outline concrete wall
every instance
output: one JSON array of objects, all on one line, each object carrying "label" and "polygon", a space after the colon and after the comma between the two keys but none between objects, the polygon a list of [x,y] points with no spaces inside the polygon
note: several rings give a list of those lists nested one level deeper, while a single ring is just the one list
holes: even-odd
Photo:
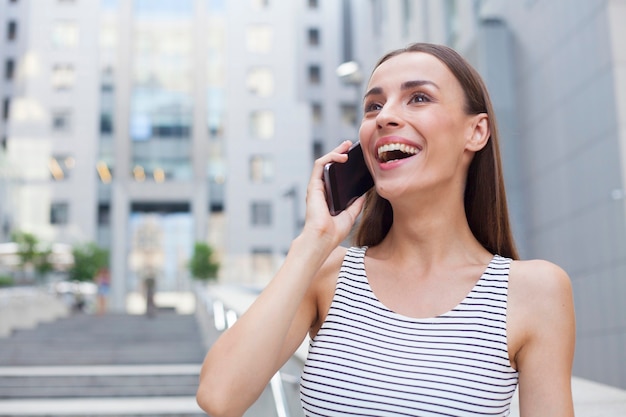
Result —
[{"label": "concrete wall", "polygon": [[[626,388],[626,309],[622,300],[626,291],[626,229],[624,211],[624,105],[626,94],[624,86],[624,35],[622,27],[626,17],[623,1],[577,0],[573,1],[532,1],[509,3],[494,14],[503,18],[511,33],[517,120],[517,135],[519,154],[514,162],[519,169],[518,190],[522,190],[525,205],[523,218],[525,243],[523,253],[524,258],[544,258],[561,265],[572,277],[577,315],[577,348],[574,371],[576,375]],[[509,57],[495,55],[489,58],[505,60]],[[504,167],[511,163],[509,154]]]}]

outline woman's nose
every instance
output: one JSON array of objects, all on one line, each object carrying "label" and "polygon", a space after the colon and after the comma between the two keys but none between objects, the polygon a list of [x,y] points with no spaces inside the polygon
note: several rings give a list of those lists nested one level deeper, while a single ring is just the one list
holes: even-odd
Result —
[{"label": "woman's nose", "polygon": [[380,129],[387,127],[397,127],[402,124],[402,120],[399,113],[395,107],[392,103],[386,103],[383,107],[379,112],[376,118],[377,127]]}]

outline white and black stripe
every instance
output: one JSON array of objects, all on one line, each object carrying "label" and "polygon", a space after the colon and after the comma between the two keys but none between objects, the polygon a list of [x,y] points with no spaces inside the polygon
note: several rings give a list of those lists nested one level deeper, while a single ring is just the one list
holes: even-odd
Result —
[{"label": "white and black stripe", "polygon": [[496,255],[468,296],[453,310],[434,318],[415,319],[398,314],[385,307],[375,296],[368,284],[364,266],[365,248],[349,248],[341,268],[333,300],[325,322],[309,346],[309,354],[301,377],[301,402],[306,416],[376,416],[505,416],[509,414],[510,402],[517,385],[518,374],[510,365],[507,348],[506,319],[509,260]]}]

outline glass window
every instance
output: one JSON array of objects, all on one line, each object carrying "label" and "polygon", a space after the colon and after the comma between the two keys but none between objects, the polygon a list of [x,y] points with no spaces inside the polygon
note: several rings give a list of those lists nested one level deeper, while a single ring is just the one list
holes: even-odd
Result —
[{"label": "glass window", "polygon": [[248,25],[247,32],[247,50],[252,53],[264,54],[271,51],[272,44],[273,30],[270,25],[262,24]]},{"label": "glass window", "polygon": [[49,161],[49,168],[52,179],[56,181],[62,181],[70,177],[71,172],[75,165],[75,160],[72,156],[68,155],[57,155],[51,157]]},{"label": "glass window", "polygon": [[273,92],[274,83],[273,74],[270,69],[266,68],[254,68],[249,71],[247,78],[247,88],[251,93],[260,97],[266,97],[270,96]]},{"label": "glass window", "polygon": [[78,27],[76,23],[72,21],[58,21],[54,23],[52,31],[52,36],[51,38],[53,47],[64,48],[71,48],[77,46],[78,42]]},{"label": "glass window", "polygon": [[66,202],[53,202],[50,207],[50,224],[55,225],[64,225],[69,223],[69,204]]},{"label": "glass window", "polygon": [[5,62],[5,79],[8,80],[12,80],[14,76],[15,68],[15,63],[13,59],[7,59]]},{"label": "glass window", "polygon": [[312,119],[313,124],[318,124],[322,123],[323,119],[323,108],[321,104],[319,103],[312,103],[311,107]]},{"label": "glass window", "polygon": [[98,225],[101,226],[106,226],[110,225],[110,204],[106,203],[100,203],[98,206]]},{"label": "glass window", "polygon": [[273,260],[273,256],[271,248],[252,248],[252,267],[255,275],[260,276],[266,275],[269,276],[273,275],[275,273]]},{"label": "glass window", "polygon": [[324,150],[323,141],[318,139],[313,141],[313,158],[314,160],[319,158],[324,155],[323,148]]},{"label": "glass window", "polygon": [[53,131],[58,132],[66,132],[71,130],[71,112],[68,110],[56,110],[52,112],[52,127]]},{"label": "glass window", "polygon": [[103,134],[111,134],[114,132],[113,125],[113,115],[110,113],[106,112],[102,112],[100,116],[100,133]]},{"label": "glass window", "polygon": [[253,155],[250,160],[250,178],[253,183],[260,183],[269,182],[273,179],[274,173],[274,166],[272,158],[268,156],[262,155]]},{"label": "glass window", "polygon": [[357,112],[357,106],[353,104],[349,104],[343,103],[345,104],[341,104],[341,118],[343,123],[350,126],[356,126],[358,121]]},{"label": "glass window", "polygon": [[103,23],[100,28],[99,41],[101,47],[105,49],[111,49],[115,47],[117,43],[117,26],[113,23]]},{"label": "glass window", "polygon": [[59,90],[64,90],[71,89],[74,83],[75,77],[75,73],[74,68],[72,64],[58,64],[53,66],[52,73],[52,85],[54,89]]},{"label": "glass window", "polygon": [[256,111],[251,114],[250,121],[251,133],[252,137],[259,139],[271,139],[274,135],[274,112],[267,110],[262,111]]},{"label": "glass window", "polygon": [[16,39],[17,37],[17,22],[12,20],[8,22],[7,29],[7,39],[8,41],[12,41]]},{"label": "glass window", "polygon": [[320,34],[319,29],[315,28],[311,28],[309,29],[308,30],[308,42],[309,46],[319,46],[320,44]]},{"label": "glass window", "polygon": [[308,69],[308,75],[309,83],[312,84],[316,85],[321,83],[321,69],[319,65],[310,65]]},{"label": "glass window", "polygon": [[272,207],[270,202],[263,202],[257,201],[251,203],[251,224],[254,226],[268,226],[272,224]]},{"label": "glass window", "polygon": [[2,112],[2,116],[3,120],[8,120],[9,116],[10,108],[10,98],[6,97],[3,101]]}]

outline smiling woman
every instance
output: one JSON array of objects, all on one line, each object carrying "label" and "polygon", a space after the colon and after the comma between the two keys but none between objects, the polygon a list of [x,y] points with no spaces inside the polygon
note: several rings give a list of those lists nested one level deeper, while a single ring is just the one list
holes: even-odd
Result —
[{"label": "smiling woman", "polygon": [[[510,231],[494,113],[487,91],[478,73],[455,51],[442,45],[415,44],[385,55],[376,66],[366,88],[359,139],[366,164],[374,180],[374,187],[336,216],[329,215],[321,172],[328,163],[346,163],[349,140],[315,162],[308,188],[306,218],[302,233],[294,240],[283,266],[250,308],[210,349],[203,365],[197,397],[200,406],[213,416],[240,416],[255,401],[276,371],[288,360],[309,333],[311,341],[301,380],[301,401],[305,416],[507,416],[518,384],[521,417],[573,416],[570,381],[574,346],[574,316],[571,289],[567,273],[547,261],[520,261]],[[362,213],[354,248],[339,247]]]}]

